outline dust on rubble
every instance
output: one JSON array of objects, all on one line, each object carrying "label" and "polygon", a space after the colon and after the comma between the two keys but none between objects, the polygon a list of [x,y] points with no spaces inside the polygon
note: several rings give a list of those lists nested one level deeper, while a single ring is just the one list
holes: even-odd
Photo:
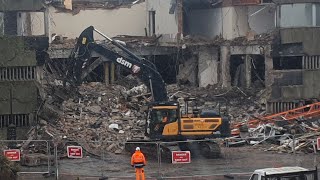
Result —
[{"label": "dust on rubble", "polygon": [[[84,83],[80,86],[76,87],[69,85],[63,87],[63,83],[53,77],[46,83],[42,85],[42,89],[40,89],[42,99],[45,99],[39,114],[41,119],[40,122],[42,135],[41,138],[46,139],[53,139],[59,143],[60,152],[65,156],[65,151],[66,141],[73,141],[80,145],[89,153],[99,156],[102,150],[118,154],[123,152],[125,142],[130,139],[144,138],[146,113],[146,104],[151,101],[151,94],[148,92],[147,87],[129,77],[119,81],[119,84],[107,85],[98,82]],[[185,104],[180,100],[186,97],[193,97],[197,99],[190,107],[194,106],[200,109],[214,109],[222,114],[222,116],[228,116],[233,125],[241,122],[246,122],[251,119],[262,117],[266,114],[266,100],[270,93],[265,89],[251,88],[253,89],[242,89],[238,87],[228,88],[223,88],[215,86],[209,86],[205,88],[201,88],[184,85],[171,84],[167,86],[168,95],[171,100],[178,100],[181,104],[183,110]],[[256,145],[270,143],[266,150],[275,150],[283,152],[292,152],[292,149],[297,150],[304,150],[311,151],[313,144],[310,139],[315,137],[316,133],[306,134],[311,131],[306,130],[302,130],[302,136],[298,137],[298,141],[293,142],[285,133],[292,133],[293,126],[297,129],[307,129],[296,122],[287,129],[284,127],[279,127],[274,124],[262,124],[260,126],[252,128],[247,128],[243,127],[238,137],[243,137],[247,139],[243,140],[236,140],[232,138],[228,138],[229,146]],[[281,135],[277,138],[270,138],[274,135]]]},{"label": "dust on rubble", "polygon": [[[93,154],[98,155],[100,149],[115,153],[122,153],[124,148],[124,143],[129,139],[144,138],[145,124],[145,112],[147,103],[150,102],[151,94],[147,92],[147,87],[143,85],[139,85],[129,88],[128,84],[118,85],[107,85],[97,82],[85,83],[78,87],[63,87],[61,83],[54,81],[44,88],[44,97],[50,97],[42,109],[56,115],[48,117],[44,115],[42,116],[42,129],[53,138],[68,141],[75,141],[86,149],[85,150]],[[185,97],[195,97],[197,100],[194,106],[204,109],[209,108],[213,108],[231,117],[232,121],[240,121],[248,118],[252,115],[260,115],[265,113],[265,106],[260,99],[264,91],[249,90],[245,91],[238,88],[228,89],[223,89],[214,87],[200,88],[173,84],[167,86],[167,88],[170,99],[175,100]],[[98,142],[110,142],[108,143],[96,143]],[[129,83],[131,79],[127,79]]]},{"label": "dust on rubble", "polygon": [[[146,103],[146,100],[132,97],[128,100],[128,95],[143,92],[145,90],[137,88],[128,91],[125,87],[118,85],[107,86],[101,83],[88,83],[80,86],[77,91],[79,93],[75,96],[72,96],[64,101],[60,107],[63,114],[59,116],[55,126],[50,126],[52,133],[64,140],[75,141],[82,145],[89,152],[96,155],[100,155],[95,149],[102,149],[107,150],[110,152],[121,153],[124,148],[124,143],[125,141],[134,137],[143,137],[144,133],[144,123],[145,123],[143,111],[141,110]],[[98,144],[95,142],[109,142]]]}]

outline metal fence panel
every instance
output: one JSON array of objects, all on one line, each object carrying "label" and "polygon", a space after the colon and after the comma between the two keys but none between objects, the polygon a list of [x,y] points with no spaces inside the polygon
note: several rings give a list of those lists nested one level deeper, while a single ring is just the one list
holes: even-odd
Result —
[{"label": "metal fence panel", "polygon": [[[317,156],[312,156],[314,155],[295,151],[297,143],[294,136],[288,135],[291,140],[292,145],[291,147],[281,151],[281,148],[275,148],[281,146],[277,140],[283,136],[273,136],[263,137],[259,139],[251,139],[233,138],[228,141],[224,140],[214,139],[219,145],[221,150],[221,157],[211,159],[197,153],[201,154],[201,150],[197,151],[193,154],[191,154],[191,163],[187,164],[172,164],[170,161],[166,161],[162,159],[160,168],[161,176],[166,179],[172,179],[180,176],[186,178],[206,177],[216,179],[233,176],[236,179],[249,179],[249,175],[256,169],[265,168],[287,166],[299,166],[313,169],[317,164]],[[210,140],[201,140],[199,141],[193,141],[199,143],[212,141]],[[280,143],[287,143],[284,141]],[[273,146],[275,147],[271,152]],[[179,141],[180,144],[183,141]],[[162,143],[161,145],[166,143]]]},{"label": "metal fence panel", "polygon": [[[135,177],[135,170],[130,163],[132,152],[128,152],[123,149],[119,149],[113,152],[112,148],[117,146],[118,143],[109,141],[107,142],[72,142],[64,142],[64,153],[58,153],[58,165],[59,177],[65,176],[90,177],[102,177],[124,179],[128,178],[131,179]],[[146,173],[146,177],[152,178],[157,176],[157,169],[158,165],[157,158],[157,154],[153,157],[149,157],[149,152],[142,147],[141,146],[141,150],[146,156],[147,162],[147,166],[144,168]],[[66,154],[67,150],[67,146],[79,146],[79,144],[82,144],[83,150],[83,158],[68,158]],[[131,144],[135,147],[140,145],[146,142],[132,142]],[[155,152],[157,152],[157,143],[149,143],[155,147]],[[92,144],[97,145],[94,147],[89,147],[88,144]],[[62,148],[57,147],[58,151]],[[106,148],[100,148],[102,147],[108,147]]]},{"label": "metal fence panel", "polygon": [[1,150],[3,154],[5,150],[16,149],[20,150],[20,161],[15,161],[20,164],[20,169],[19,173],[27,173],[42,174],[49,173],[51,168],[54,163],[54,156],[51,154],[49,141],[39,140],[0,140],[0,150]]},{"label": "metal fence panel", "polygon": [[[157,179],[161,178],[166,179],[223,179],[232,177],[239,180],[248,179],[250,175],[255,169],[272,167],[291,166],[299,166],[311,169],[315,167],[318,163],[317,155],[306,154],[300,151],[296,151],[298,142],[295,137],[291,135],[287,137],[290,141],[283,140],[280,145],[278,141],[282,136],[269,136],[258,139],[251,139],[241,138],[194,140],[171,142],[131,142],[132,147],[140,147],[147,160],[147,164],[144,168],[147,179]],[[2,140],[0,143],[0,149],[4,150],[11,146],[16,147],[21,150],[21,161],[17,162],[21,165],[21,173],[26,174],[55,174],[57,179],[68,177],[72,178],[91,177],[105,177],[111,179],[134,179],[135,175],[135,170],[130,164],[131,156],[134,151],[129,152],[120,147],[118,142],[79,142],[65,141],[57,143],[50,141],[26,141],[16,141]],[[171,151],[176,151],[179,150],[191,150],[191,163],[172,163]],[[216,142],[221,152],[220,156],[215,158],[208,158],[207,150],[201,150],[201,144]],[[83,150],[82,158],[68,158],[67,149],[68,146],[81,146]],[[283,150],[281,144],[292,143]],[[315,144],[316,139],[309,140]],[[179,149],[174,144],[180,144]]]}]

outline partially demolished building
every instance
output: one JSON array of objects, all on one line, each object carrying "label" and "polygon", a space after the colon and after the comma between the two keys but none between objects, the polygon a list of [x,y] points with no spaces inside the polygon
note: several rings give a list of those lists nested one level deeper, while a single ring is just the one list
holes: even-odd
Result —
[{"label": "partially demolished building", "polygon": [[[129,46],[135,53],[155,62],[167,83],[187,83],[203,87],[210,85],[228,88],[234,86],[249,88],[267,88],[270,93],[267,104],[268,112],[279,112],[314,101],[319,97],[318,86],[319,53],[317,36],[320,7],[317,1],[295,0],[290,1],[280,0],[273,1],[259,0],[213,0],[209,1],[195,0],[148,0],[144,1],[126,1],[127,4],[115,5],[108,8],[100,8],[92,3],[87,7],[84,1],[73,1],[79,10],[52,12],[53,21],[56,25],[51,32],[73,39],[87,26],[93,25],[109,34],[127,42]],[[51,50],[51,58],[65,57],[70,53],[60,46],[60,48]],[[114,71],[111,65],[105,71]],[[117,21],[112,23],[117,13]],[[66,55],[61,55],[62,48]],[[104,22],[98,19],[105,18]],[[97,18],[89,18],[93,15]]]},{"label": "partially demolished building", "polygon": [[0,112],[0,139],[6,139],[7,129],[8,126],[12,125],[20,128],[16,135],[15,132],[10,139],[13,138],[21,139],[25,136],[30,127],[36,123],[37,111],[39,107],[38,88],[38,81],[41,76],[41,67],[44,63],[43,58],[48,48],[48,35],[45,35],[45,28],[43,27],[42,32],[44,33],[38,35],[32,34],[32,30],[39,27],[31,26],[31,22],[36,18],[32,15],[44,14],[46,10],[41,1],[23,1],[26,3],[15,1],[1,1],[0,4],[0,60],[0,89],[1,93]]},{"label": "partially demolished building", "polygon": [[[44,35],[51,44],[47,52],[52,60],[61,64],[67,61],[76,38],[85,28],[92,25],[101,31],[120,40],[125,41],[128,47],[136,54],[142,56],[155,63],[166,83],[190,84],[195,86],[204,87],[210,86],[228,88],[234,87],[251,88],[265,88],[269,94],[265,103],[269,113],[284,111],[319,99],[320,51],[318,37],[320,18],[320,2],[313,0],[186,0],[63,0],[41,1],[41,11],[16,14],[21,10],[16,10],[9,16],[17,19],[15,34],[25,36],[33,36]],[[121,69],[111,63],[100,64],[103,62],[96,64],[95,70],[86,77],[86,81],[103,81],[107,83],[111,83],[120,77]],[[0,18],[0,32],[5,33],[10,25],[4,21],[8,15],[1,13]],[[19,26],[29,27],[20,31]],[[103,40],[102,36],[95,39]],[[8,114],[7,111],[0,114]],[[26,20],[20,22],[22,18]]]}]

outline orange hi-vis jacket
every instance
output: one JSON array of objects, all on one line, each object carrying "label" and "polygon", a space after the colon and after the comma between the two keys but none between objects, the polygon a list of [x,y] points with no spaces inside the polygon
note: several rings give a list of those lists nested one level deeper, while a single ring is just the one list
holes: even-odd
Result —
[{"label": "orange hi-vis jacket", "polygon": [[146,160],[144,154],[140,151],[134,151],[136,152],[132,155],[131,160],[131,165],[137,168],[141,168],[146,165]]}]

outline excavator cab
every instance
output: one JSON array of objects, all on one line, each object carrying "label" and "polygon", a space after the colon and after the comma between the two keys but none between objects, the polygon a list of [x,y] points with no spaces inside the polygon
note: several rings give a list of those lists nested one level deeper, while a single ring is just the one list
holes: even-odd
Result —
[{"label": "excavator cab", "polygon": [[179,134],[178,133],[178,125],[180,118],[180,110],[178,102],[163,102],[159,103],[154,102],[149,105],[149,108],[147,117],[146,136],[148,136],[153,139],[162,139],[166,138],[164,136],[169,133],[173,133],[175,135]]}]

